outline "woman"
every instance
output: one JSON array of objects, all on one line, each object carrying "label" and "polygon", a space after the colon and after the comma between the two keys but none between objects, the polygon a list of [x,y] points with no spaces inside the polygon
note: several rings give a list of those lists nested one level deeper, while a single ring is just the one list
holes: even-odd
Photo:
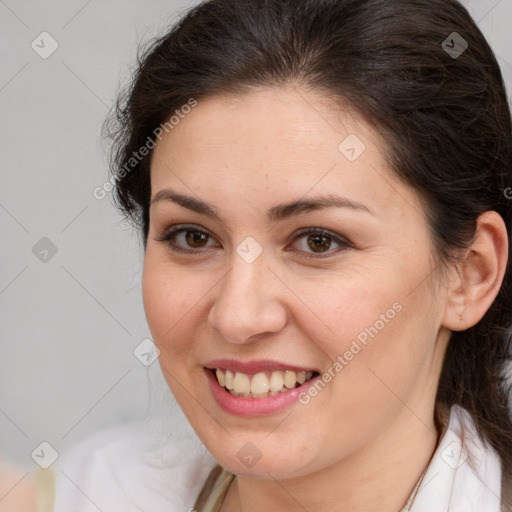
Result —
[{"label": "woman", "polygon": [[189,457],[165,474],[142,459],[147,446],[134,436],[91,443],[94,453],[82,461],[73,487],[57,487],[57,510],[187,510],[232,512],[316,510],[347,511],[463,511],[494,512],[511,510],[512,426],[507,402],[510,383],[506,380],[512,312],[510,255],[512,162],[511,117],[501,73],[491,49],[464,7],[454,0],[213,0],[199,4],[144,54],[127,95],[118,108],[112,171],[119,208],[140,227],[145,253],[142,290],[146,315],[165,380],[195,432],[214,458]]}]

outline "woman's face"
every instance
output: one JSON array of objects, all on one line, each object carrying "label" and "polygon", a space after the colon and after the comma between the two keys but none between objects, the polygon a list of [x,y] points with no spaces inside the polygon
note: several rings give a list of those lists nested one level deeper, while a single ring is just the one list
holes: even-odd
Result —
[{"label": "woman's face", "polygon": [[[159,361],[168,385],[201,440],[224,467],[236,473],[259,478],[286,478],[308,474],[365,453],[372,445],[395,449],[392,432],[427,431],[431,425],[436,388],[449,331],[442,326],[447,293],[437,284],[428,229],[416,192],[395,178],[386,165],[378,135],[358,115],[336,111],[326,98],[308,91],[284,88],[260,89],[235,97],[214,97],[201,101],[157,144],[152,158],[151,177],[152,199],[149,230],[143,276],[143,297],[149,328],[161,353]],[[184,229],[166,241],[161,239],[175,227]]]}]

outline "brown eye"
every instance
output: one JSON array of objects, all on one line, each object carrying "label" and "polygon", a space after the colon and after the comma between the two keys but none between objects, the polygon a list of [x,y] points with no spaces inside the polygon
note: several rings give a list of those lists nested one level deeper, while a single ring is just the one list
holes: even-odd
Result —
[{"label": "brown eye", "polygon": [[326,257],[333,256],[338,253],[355,247],[352,244],[341,237],[333,234],[323,229],[317,228],[306,228],[296,233],[295,240],[296,247],[308,257]]},{"label": "brown eye", "polygon": [[330,248],[331,244],[331,237],[323,235],[310,235],[307,239],[308,246],[315,252],[325,252]]},{"label": "brown eye", "polygon": [[206,232],[192,227],[191,226],[185,227],[175,226],[160,237],[155,238],[156,241],[164,242],[173,250],[186,253],[201,253],[201,249],[215,247],[212,236]]},{"label": "brown eye", "polygon": [[195,248],[202,247],[207,243],[209,236],[205,233],[195,230],[189,230],[185,232],[185,239],[188,245]]}]

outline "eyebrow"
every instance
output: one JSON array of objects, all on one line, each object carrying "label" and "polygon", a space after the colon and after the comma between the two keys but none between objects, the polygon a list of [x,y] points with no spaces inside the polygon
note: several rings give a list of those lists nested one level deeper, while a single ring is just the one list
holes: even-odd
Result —
[{"label": "eyebrow", "polygon": [[[344,208],[368,213],[373,215],[370,209],[363,204],[344,197],[330,194],[306,199],[301,199],[281,204],[270,208],[267,212],[267,217],[270,222],[274,223],[305,212],[331,207]],[[222,221],[221,216],[217,208],[210,204],[197,198],[178,193],[168,187],[157,192],[151,201],[151,205],[161,201],[168,201],[176,203],[181,206],[195,212]]]}]

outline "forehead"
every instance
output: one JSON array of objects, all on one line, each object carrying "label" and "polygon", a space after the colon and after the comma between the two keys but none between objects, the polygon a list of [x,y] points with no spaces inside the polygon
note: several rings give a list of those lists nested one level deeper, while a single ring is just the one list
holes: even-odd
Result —
[{"label": "forehead", "polygon": [[256,159],[259,155],[295,153],[300,148],[300,156],[304,158],[312,151],[321,150],[337,159],[340,155],[338,145],[349,134],[357,135],[360,139],[374,144],[382,142],[374,131],[354,110],[344,105],[342,112],[333,99],[318,92],[306,91],[291,87],[254,88],[240,95],[214,96],[199,100],[196,106],[176,124],[159,145],[155,153],[159,153],[178,139],[180,147],[183,143],[195,150],[193,157],[198,151],[205,150],[211,154],[220,153],[228,147],[233,158],[253,151]]},{"label": "forehead", "polygon": [[[166,186],[178,188],[183,192],[217,197],[219,201],[237,198],[260,205],[302,196],[309,193],[340,193],[354,200],[371,203],[378,208],[411,206],[417,200],[412,190],[403,190],[397,194],[397,187],[404,187],[387,167],[384,156],[385,146],[377,131],[352,109],[342,109],[327,96],[292,88],[268,88],[254,90],[239,96],[214,96],[202,100],[169,131],[156,146],[153,156],[151,174],[152,196]],[[404,195],[412,196],[404,201]]]}]

